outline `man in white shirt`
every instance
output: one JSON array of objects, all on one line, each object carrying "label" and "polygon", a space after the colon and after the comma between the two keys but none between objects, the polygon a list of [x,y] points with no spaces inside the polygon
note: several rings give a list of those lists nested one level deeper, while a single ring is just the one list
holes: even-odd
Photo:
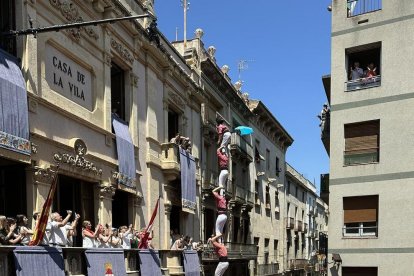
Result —
[{"label": "man in white shirt", "polygon": [[49,243],[52,246],[56,246],[63,247],[67,246],[67,241],[68,235],[72,235],[73,228],[69,225],[67,225],[68,222],[73,212],[68,210],[65,219],[62,219],[62,217],[60,214],[56,212],[51,214],[51,224],[50,222],[51,227]]}]

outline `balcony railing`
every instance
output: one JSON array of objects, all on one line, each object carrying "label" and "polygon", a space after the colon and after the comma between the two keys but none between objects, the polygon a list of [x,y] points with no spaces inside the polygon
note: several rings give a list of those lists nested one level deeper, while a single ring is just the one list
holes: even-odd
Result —
[{"label": "balcony railing", "polygon": [[285,224],[287,229],[293,229],[294,227],[294,218],[290,217],[285,217]]},{"label": "balcony railing", "polygon": [[377,236],[377,234],[378,228],[376,224],[375,226],[371,226],[351,227],[347,226],[349,227],[344,226],[343,229],[343,236],[346,237],[362,237]]},{"label": "balcony railing", "polygon": [[218,174],[216,171],[209,169],[204,169],[206,170],[202,170],[203,175],[203,179],[202,186],[203,184],[203,189],[210,189],[214,188],[218,186]]},{"label": "balcony railing", "polygon": [[289,266],[291,270],[304,270],[306,265],[309,263],[308,260],[304,259],[293,259],[289,261]]},{"label": "balcony railing", "polygon": [[254,161],[253,160],[254,153],[252,145],[241,136],[237,133],[232,133],[231,137],[230,148],[233,154],[236,155],[240,155],[240,156],[245,158],[250,162]]},{"label": "balcony railing", "polygon": [[263,276],[271,275],[275,275],[278,273],[279,269],[279,263],[273,263],[271,264],[258,264],[256,270],[256,274],[254,275]]},{"label": "balcony railing", "polygon": [[382,9],[382,0],[348,0],[347,3],[347,9],[348,17],[351,17],[376,11]]},{"label": "balcony railing", "polygon": [[180,174],[180,163],[178,155],[179,154],[178,149],[178,145],[174,143],[165,143],[161,145],[162,154],[161,157],[161,167],[164,173],[169,181],[175,180]]},{"label": "balcony railing", "polygon": [[[69,275],[87,275],[87,264],[93,267],[95,263],[88,263],[85,254],[85,248],[65,247],[67,248],[62,248],[64,265],[62,273]],[[160,268],[167,275],[183,275],[184,273],[182,251],[178,250],[177,251],[169,250],[159,250]],[[12,246],[0,246],[0,275],[9,275],[13,276],[16,275],[15,263],[13,251],[16,248]],[[139,270],[139,255],[138,257],[139,250],[135,249],[128,250],[124,250],[124,255],[125,261],[121,263],[126,266],[126,271],[128,275],[140,275]],[[35,275],[40,275],[43,273],[39,272]]]},{"label": "balcony railing", "polygon": [[344,151],[344,165],[363,164],[375,163],[379,162],[379,149],[377,148],[369,148],[371,149],[366,149],[354,151]]},{"label": "balcony railing", "polygon": [[351,80],[345,83],[345,90],[349,92],[349,91],[353,91],[357,90],[364,89],[368,88],[381,86],[381,76],[377,75],[379,76],[363,78],[356,80]]},{"label": "balcony railing", "polygon": [[[225,245],[227,249],[228,257],[231,260],[238,260],[242,259],[247,260],[253,260],[257,258],[257,245],[251,244],[245,244],[231,243],[225,242]],[[202,253],[202,259],[203,261],[207,261],[218,260],[218,258],[214,251],[215,250],[211,247],[206,247]]]},{"label": "balcony railing", "polygon": [[300,232],[304,231],[303,230],[303,225],[302,221],[298,220],[296,222],[296,230]]},{"label": "balcony railing", "polygon": [[252,205],[254,204],[255,200],[255,194],[247,189],[247,188],[236,185],[234,185],[234,191],[235,189],[234,196],[235,194],[235,199],[241,201],[242,203],[246,203],[246,202]]}]

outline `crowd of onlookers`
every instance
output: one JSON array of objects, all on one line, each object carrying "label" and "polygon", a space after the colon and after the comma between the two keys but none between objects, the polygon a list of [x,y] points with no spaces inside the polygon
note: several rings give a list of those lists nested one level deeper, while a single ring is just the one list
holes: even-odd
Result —
[{"label": "crowd of onlookers", "polygon": [[356,60],[350,68],[349,73],[348,79],[354,81],[366,79],[371,79],[375,78],[378,74],[377,69],[373,62],[371,62],[366,66],[366,70],[360,67],[360,63]]},{"label": "crowd of onlookers", "polygon": [[[39,245],[46,246],[69,247],[74,246],[74,238],[78,235],[82,235],[82,246],[86,248],[121,248],[125,249],[138,248],[139,241],[143,238],[146,229],[134,230],[132,225],[115,228],[111,227],[107,224],[103,225],[99,224],[93,227],[90,221],[84,220],[82,223],[81,234],[77,231],[80,215],[68,210],[64,218],[57,212],[52,213],[47,224],[44,236]],[[14,218],[7,218],[4,216],[0,216],[0,245],[6,245],[23,246],[28,245],[34,233],[34,229],[31,229],[28,224],[28,218],[24,214],[18,215]],[[180,235],[176,229],[170,233],[171,250],[202,250],[204,246],[202,242],[196,242],[189,236]],[[33,214],[34,226],[40,217],[40,213],[37,212]],[[151,234],[147,241],[149,249],[154,247],[151,244]]]},{"label": "crowd of onlookers", "polygon": [[[39,244],[45,246],[50,246],[67,247],[74,246],[74,237],[79,234],[82,235],[82,246],[88,248],[122,248],[126,249],[133,248],[138,248],[139,241],[144,236],[145,228],[138,231],[133,229],[132,225],[113,228],[106,224],[104,225],[98,224],[93,230],[91,222],[86,220],[82,222],[82,229],[81,233],[77,233],[77,227],[80,217],[78,214],[72,214],[72,211],[68,211],[64,219],[59,213],[55,212],[51,214],[46,226],[45,234]],[[28,226],[28,218],[24,215],[17,215],[16,218],[7,218],[4,216],[0,216],[0,245],[28,245],[35,231]],[[41,213],[37,212],[33,214],[34,225],[36,225]],[[152,249],[151,242],[151,237],[148,237],[148,247]]]},{"label": "crowd of onlookers", "polygon": [[193,241],[193,238],[187,235],[184,236],[179,234],[177,230],[176,229],[170,231],[170,236],[171,250],[194,250],[199,251],[203,250],[204,246],[202,242],[197,242]]}]

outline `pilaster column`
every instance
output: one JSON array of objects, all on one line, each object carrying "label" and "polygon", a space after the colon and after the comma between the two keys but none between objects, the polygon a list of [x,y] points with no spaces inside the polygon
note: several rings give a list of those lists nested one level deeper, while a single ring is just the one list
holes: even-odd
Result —
[{"label": "pilaster column", "polygon": [[99,200],[98,219],[98,223],[103,224],[107,224],[105,223],[111,224],[112,222],[112,204],[113,196],[115,195],[116,187],[113,186],[108,183],[109,184],[102,184],[98,186],[99,192]]}]

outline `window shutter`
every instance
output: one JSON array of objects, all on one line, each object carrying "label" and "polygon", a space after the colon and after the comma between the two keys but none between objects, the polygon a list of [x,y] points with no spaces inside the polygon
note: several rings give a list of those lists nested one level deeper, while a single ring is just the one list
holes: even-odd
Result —
[{"label": "window shutter", "polygon": [[344,218],[344,223],[349,223],[370,222],[377,222],[378,199],[378,195],[374,196],[349,197],[343,198]]},{"label": "window shutter", "polygon": [[354,154],[371,153],[378,151],[379,143],[379,120],[360,123],[345,125],[345,152]]}]

